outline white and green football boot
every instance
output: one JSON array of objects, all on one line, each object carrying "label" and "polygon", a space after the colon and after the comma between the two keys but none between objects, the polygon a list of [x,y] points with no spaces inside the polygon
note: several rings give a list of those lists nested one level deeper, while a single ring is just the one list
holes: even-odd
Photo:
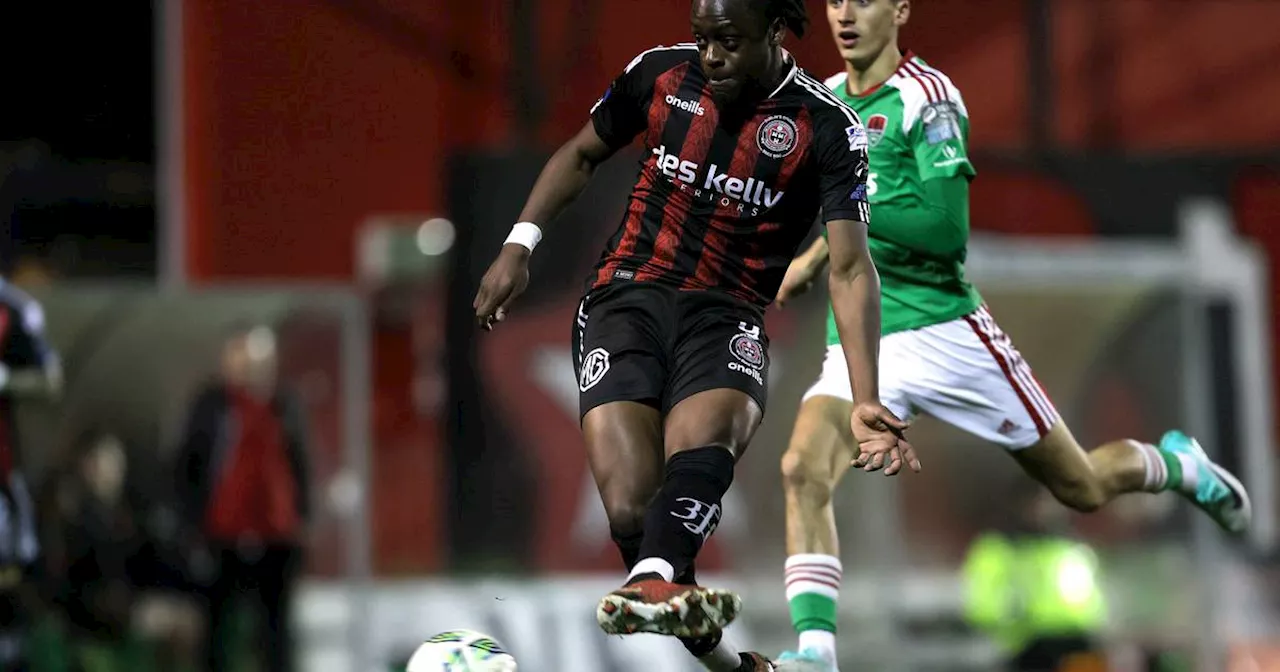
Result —
[{"label": "white and green football boot", "polygon": [[1224,468],[1213,462],[1195,439],[1178,430],[1170,430],[1161,439],[1157,450],[1165,455],[1171,468],[1167,488],[1178,492],[1207,514],[1226,531],[1238,535],[1245,533],[1249,526],[1251,518],[1251,505],[1247,492],[1239,480]]}]

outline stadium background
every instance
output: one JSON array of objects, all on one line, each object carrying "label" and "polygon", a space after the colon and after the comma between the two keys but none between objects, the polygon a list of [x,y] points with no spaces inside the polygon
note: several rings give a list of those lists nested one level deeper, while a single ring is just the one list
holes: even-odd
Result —
[{"label": "stadium background", "polygon": [[[678,647],[604,641],[593,633],[588,606],[616,577],[616,558],[584,470],[566,341],[582,275],[616,222],[636,155],[614,159],[534,258],[533,286],[504,328],[480,338],[467,320],[472,291],[548,152],[577,128],[609,79],[640,49],[685,39],[687,0],[279,0],[259,3],[171,0],[83,10],[81,27],[67,25],[54,5],[4,10],[30,31],[5,47],[16,60],[54,42],[76,46],[79,63],[26,68],[9,84],[17,95],[0,150],[6,269],[46,303],[52,337],[67,361],[70,388],[61,410],[24,413],[21,426],[34,479],[55,470],[81,431],[106,424],[128,441],[137,489],[162,508],[166,463],[186,397],[212,366],[220,326],[251,315],[281,328],[286,377],[307,395],[324,511],[300,605],[306,670],[362,670],[389,663],[430,631],[467,624],[502,636],[531,671],[683,669]],[[1280,250],[1280,74],[1273,67],[1280,5],[1262,0],[920,0],[905,43],[951,76],[965,94],[973,122],[975,254],[971,266],[991,305],[1085,442],[1119,434],[1151,437],[1174,423],[1198,430],[1259,495],[1260,531],[1244,546],[1231,545],[1180,506],[1165,508],[1137,498],[1078,525],[1104,557],[1119,670],[1139,647],[1180,649],[1198,670],[1225,669],[1280,641],[1274,408],[1277,277],[1269,262]],[[1000,454],[925,422],[916,434],[927,471],[895,481],[851,477],[840,496],[850,576],[846,597],[849,669],[983,669],[988,647],[956,626],[960,599],[955,568],[979,531],[1000,527],[1018,506],[1017,472]],[[776,467],[798,396],[818,368],[822,305],[817,297],[769,318],[777,365],[770,415],[740,476],[705,568],[748,591],[749,612],[736,637],[777,649],[790,641],[781,594],[781,497]],[[816,75],[837,70],[818,2],[810,2],[813,34],[788,45]]]}]

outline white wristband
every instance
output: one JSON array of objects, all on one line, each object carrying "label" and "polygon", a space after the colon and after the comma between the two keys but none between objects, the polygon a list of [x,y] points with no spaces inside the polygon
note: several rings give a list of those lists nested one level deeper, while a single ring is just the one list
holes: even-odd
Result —
[{"label": "white wristband", "polygon": [[504,244],[518,244],[525,247],[532,252],[540,241],[542,237],[541,229],[535,224],[531,222],[520,222],[514,225]]}]

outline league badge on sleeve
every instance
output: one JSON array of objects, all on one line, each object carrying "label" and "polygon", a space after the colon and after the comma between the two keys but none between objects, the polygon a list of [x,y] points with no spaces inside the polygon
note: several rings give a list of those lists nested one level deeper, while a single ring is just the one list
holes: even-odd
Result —
[{"label": "league badge on sleeve", "polygon": [[925,106],[921,114],[921,121],[923,125],[926,142],[932,145],[955,139],[960,137],[960,132],[958,120],[959,112],[955,104],[950,101],[942,101]]},{"label": "league badge on sleeve", "polygon": [[860,149],[864,150],[868,148],[868,138],[866,130],[862,125],[854,124],[845,129],[847,136],[851,153]]}]

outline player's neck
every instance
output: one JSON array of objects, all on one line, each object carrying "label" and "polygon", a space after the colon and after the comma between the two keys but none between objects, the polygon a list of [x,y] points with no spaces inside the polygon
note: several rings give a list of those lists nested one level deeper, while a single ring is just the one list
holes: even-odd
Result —
[{"label": "player's neck", "polygon": [[764,83],[764,87],[770,91],[776,89],[789,74],[793,65],[792,57],[786,49],[778,48],[775,53],[774,61],[769,78],[769,82]]},{"label": "player's neck", "polygon": [[891,77],[898,68],[903,56],[895,38],[887,45],[871,63],[865,65],[846,62],[846,69],[848,76],[846,85],[849,93],[853,95],[861,95],[881,85]]}]

